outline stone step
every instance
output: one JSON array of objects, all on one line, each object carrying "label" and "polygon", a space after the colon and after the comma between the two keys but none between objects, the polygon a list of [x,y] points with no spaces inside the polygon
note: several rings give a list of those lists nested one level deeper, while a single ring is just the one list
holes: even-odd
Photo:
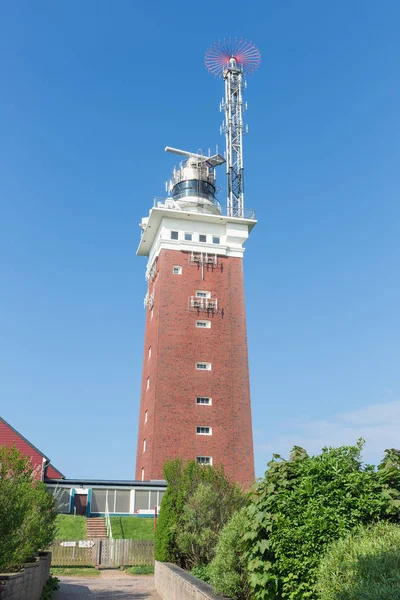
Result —
[{"label": "stone step", "polygon": [[101,538],[107,538],[107,532],[104,518],[100,517],[93,518],[88,518],[86,522],[87,537],[96,539]]}]

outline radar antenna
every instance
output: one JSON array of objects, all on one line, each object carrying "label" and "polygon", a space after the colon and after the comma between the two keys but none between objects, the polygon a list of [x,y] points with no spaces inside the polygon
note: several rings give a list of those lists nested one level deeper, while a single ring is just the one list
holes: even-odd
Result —
[{"label": "radar antenna", "polygon": [[205,55],[205,64],[210,73],[225,80],[225,97],[221,103],[220,109],[225,111],[225,120],[220,131],[225,133],[226,143],[227,204],[227,212],[228,216],[244,218],[244,184],[243,161],[243,134],[247,132],[247,126],[244,132],[243,119],[243,110],[248,107],[243,105],[242,94],[244,77],[254,72],[260,64],[260,52],[254,44],[241,39],[229,38],[212,45]]}]

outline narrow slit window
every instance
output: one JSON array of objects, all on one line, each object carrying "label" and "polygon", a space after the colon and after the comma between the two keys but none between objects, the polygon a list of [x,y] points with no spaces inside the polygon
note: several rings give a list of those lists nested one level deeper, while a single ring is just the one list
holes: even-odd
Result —
[{"label": "narrow slit window", "polygon": [[148,390],[150,386],[150,377],[148,377],[146,381],[146,390]]},{"label": "narrow slit window", "polygon": [[199,435],[212,435],[212,428],[208,426],[197,426],[196,429],[196,434]]},{"label": "narrow slit window", "polygon": [[148,358],[151,358],[152,353],[152,349],[150,345],[148,349]]},{"label": "narrow slit window", "polygon": [[146,450],[146,439],[147,438],[143,439],[143,454]]},{"label": "narrow slit window", "polygon": [[144,423],[147,423],[148,419],[148,410],[146,410],[144,416]]},{"label": "narrow slit window", "polygon": [[209,397],[196,397],[196,404],[201,405],[211,405],[212,403],[212,399]]},{"label": "narrow slit window", "polygon": [[211,370],[211,363],[205,362],[197,362],[196,365],[196,369],[199,370]]},{"label": "narrow slit window", "polygon": [[211,321],[207,320],[196,320],[196,327],[199,328],[211,328]]},{"label": "narrow slit window", "polygon": [[210,456],[197,456],[196,459],[198,464],[203,465],[212,465],[212,457]]},{"label": "narrow slit window", "polygon": [[145,472],[143,467],[141,470],[141,480],[144,481]]}]

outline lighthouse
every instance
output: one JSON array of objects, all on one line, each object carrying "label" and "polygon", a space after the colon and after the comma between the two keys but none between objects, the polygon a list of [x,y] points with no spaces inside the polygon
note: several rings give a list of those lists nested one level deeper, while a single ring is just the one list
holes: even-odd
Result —
[{"label": "lighthouse", "polygon": [[[227,145],[225,156],[220,154],[208,155],[167,147],[167,151],[179,156],[180,164],[173,170],[168,197],[154,205],[140,223],[141,235],[137,255],[147,257],[146,279],[148,286],[145,298],[146,319],[136,467],[136,480],[163,479],[163,466],[166,461],[177,457],[194,460],[205,467],[209,465],[223,466],[228,477],[246,489],[254,480],[254,463],[243,272],[243,256],[246,242],[256,222],[254,212],[244,209],[242,144],[243,120],[242,82],[244,74],[253,68],[254,47],[235,40],[229,46],[226,42],[212,47],[206,56],[210,70],[225,79],[225,98],[222,105],[225,115],[224,129]],[[220,205],[216,194],[216,174],[224,164],[227,178],[227,208]]]}]

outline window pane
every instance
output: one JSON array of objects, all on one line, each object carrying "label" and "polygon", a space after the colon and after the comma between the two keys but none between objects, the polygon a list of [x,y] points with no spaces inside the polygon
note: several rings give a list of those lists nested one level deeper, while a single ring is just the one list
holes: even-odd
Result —
[{"label": "window pane", "polygon": [[[96,490],[95,488],[92,492],[91,507],[91,512],[95,512],[104,513],[105,511],[106,494],[106,490]],[[111,513],[110,506],[110,494],[109,496],[109,509]],[[112,497],[113,500],[113,494]]]},{"label": "window pane", "polygon": [[192,241],[192,234],[190,233],[185,233],[185,240],[188,241]]},{"label": "window pane", "polygon": [[130,511],[130,491],[128,490],[118,490],[116,491],[116,495],[115,512],[118,513],[129,513]]},{"label": "window pane", "polygon": [[147,491],[139,490],[135,492],[135,511],[140,510],[148,510],[149,508],[149,491]]},{"label": "window pane", "polygon": [[197,404],[211,404],[211,399],[208,397],[197,397],[196,400]]},{"label": "window pane", "polygon": [[151,491],[150,494],[150,509],[153,510],[155,505],[156,507],[157,505],[157,491]]},{"label": "window pane", "polygon": [[199,464],[208,465],[206,464],[210,465],[211,463],[211,457],[207,456],[197,456],[197,461]]},{"label": "window pane", "polygon": [[176,231],[171,231],[171,239],[176,240],[178,240],[178,232]]},{"label": "window pane", "polygon": [[220,244],[220,237],[214,236],[213,237],[213,243],[216,244]]},{"label": "window pane", "polygon": [[200,234],[199,237],[199,241],[202,242],[206,242],[207,240],[206,235]]},{"label": "window pane", "polygon": [[66,488],[56,487],[49,490],[52,495],[54,495],[56,503],[56,512],[61,513],[69,513],[70,507],[70,496],[71,488]]}]

